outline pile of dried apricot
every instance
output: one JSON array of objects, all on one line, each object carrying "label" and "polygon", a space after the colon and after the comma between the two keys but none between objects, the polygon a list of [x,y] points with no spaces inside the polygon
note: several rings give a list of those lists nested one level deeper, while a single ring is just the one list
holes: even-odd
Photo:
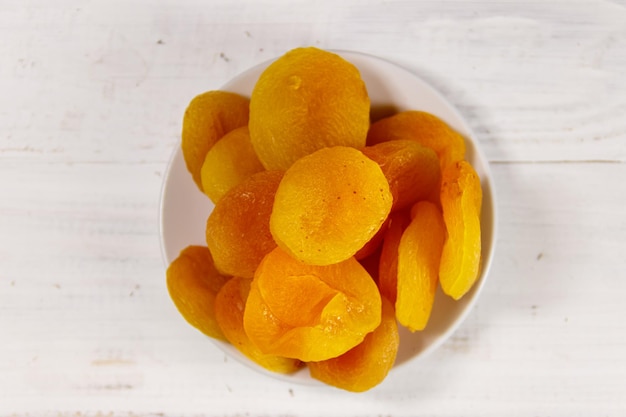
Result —
[{"label": "pile of dried apricot", "polygon": [[206,247],[188,246],[167,269],[168,293],[185,320],[208,336],[227,341],[263,368],[280,373],[292,373],[307,365],[312,378],[355,393],[368,390],[382,382],[394,364],[399,344],[398,323],[415,333],[427,327],[438,285],[452,299],[462,298],[478,278],[481,256],[481,186],[479,176],[465,158],[465,139],[434,115],[421,111],[405,111],[371,123],[368,91],[356,67],[338,55],[315,48],[296,48],[275,61],[261,74],[249,99],[226,91],[210,91],[191,100],[183,120],[182,148],[187,167],[198,187],[216,205],[206,221]]}]

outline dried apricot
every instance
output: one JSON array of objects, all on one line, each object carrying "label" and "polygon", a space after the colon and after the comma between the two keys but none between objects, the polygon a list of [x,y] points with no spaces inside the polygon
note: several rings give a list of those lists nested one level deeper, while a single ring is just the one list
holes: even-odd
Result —
[{"label": "dried apricot", "polygon": [[358,150],[350,147],[337,146],[319,150],[296,161],[286,172],[277,190],[270,222],[271,232],[279,246],[296,258],[310,264],[325,265],[336,263],[350,258],[370,240],[380,228],[390,211],[392,203],[392,197],[388,183],[380,167]]},{"label": "dried apricot", "polygon": [[248,127],[244,126],[233,130],[222,137],[207,153],[201,171],[201,177],[204,193],[215,203],[231,188],[255,173],[264,170],[251,144]]},{"label": "dried apricot", "polygon": [[365,336],[379,325],[381,318],[381,298],[375,283],[365,269],[353,258],[331,265],[323,266],[307,265],[292,257],[281,249],[277,247],[263,259],[254,276],[244,313],[244,327],[248,336],[263,353],[299,359],[303,361],[320,361],[341,355],[361,342]]},{"label": "dried apricot", "polygon": [[399,322],[413,332],[417,330],[423,330],[428,322],[433,305],[438,282],[439,267],[442,249],[446,231],[441,212],[433,203],[424,201],[416,204],[413,210],[414,216],[411,222],[403,232],[398,249],[397,282],[396,316]]},{"label": "dried apricot", "polygon": [[359,148],[364,146],[369,125],[370,102],[366,87],[356,67],[336,54],[311,47],[293,49],[269,65],[259,78],[251,95],[249,124],[252,143],[265,168],[285,170],[296,160],[321,148],[339,145]]},{"label": "dried apricot", "polygon": [[187,322],[205,334],[220,340],[226,340],[215,318],[214,306],[216,293],[229,278],[220,274],[214,266],[212,258],[208,248],[200,246],[187,246],[169,266],[166,273],[166,281],[169,294],[176,307]]},{"label": "dried apricot", "polygon": [[389,218],[389,223],[383,241],[379,263],[378,286],[382,296],[390,300],[395,306],[397,293],[397,277],[398,255],[398,249],[403,232],[410,222],[409,212],[405,210],[392,213]]},{"label": "dried apricot", "polygon": [[389,301],[382,298],[382,317],[380,325],[371,333],[366,336],[363,342],[342,355],[338,357],[319,362],[312,362],[308,364],[311,377],[333,386],[353,392],[363,392],[375,387],[383,381],[394,364],[399,346],[399,334],[393,307]]},{"label": "dried apricot", "polygon": [[418,201],[425,198],[434,191],[438,190],[441,174],[437,154],[431,149],[410,140],[393,140],[365,147],[361,150],[366,156],[378,163],[389,183],[393,199],[392,211],[406,208],[411,206]]},{"label": "dried apricot", "polygon": [[217,322],[226,338],[231,344],[247,357],[268,370],[280,373],[292,373],[301,367],[301,361],[273,355],[267,355],[261,352],[250,340],[246,334],[243,325],[244,310],[250,288],[250,284],[251,280],[238,277],[232,277],[221,289],[217,294],[215,301],[215,313]]},{"label": "dried apricot", "polygon": [[246,278],[252,278],[255,270],[263,257],[276,247],[269,228],[269,222],[275,193],[283,175],[282,171],[261,171],[253,175],[228,191],[216,204],[207,221],[206,232],[206,240],[215,262],[216,268],[224,274]]},{"label": "dried apricot", "polygon": [[442,290],[451,297],[458,300],[472,287],[478,277],[481,258],[481,231],[480,216],[482,201],[482,190],[479,176],[471,165],[466,161],[459,161],[444,171],[442,179],[441,200],[443,211],[443,217],[447,231],[447,237],[444,244],[441,259],[439,276]]},{"label": "dried apricot", "polygon": [[184,113],[182,132],[182,149],[187,168],[191,174],[198,187],[202,190],[201,169],[208,151],[217,141],[227,133],[236,128],[247,125],[249,116],[249,99],[234,93],[223,91],[210,91],[199,95],[192,99]]},{"label": "dried apricot", "polygon": [[465,145],[464,138],[450,127],[442,120],[436,116],[427,112],[411,110],[398,113],[373,123],[368,133],[367,144],[372,145],[387,141],[400,139],[413,140],[435,151],[440,161],[441,172],[450,164],[464,159],[465,153]]}]

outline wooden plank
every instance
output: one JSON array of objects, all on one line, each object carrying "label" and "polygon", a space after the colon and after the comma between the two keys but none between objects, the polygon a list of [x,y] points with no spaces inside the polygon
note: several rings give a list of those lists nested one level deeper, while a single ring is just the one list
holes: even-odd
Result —
[{"label": "wooden plank", "polygon": [[[624,307],[626,168],[626,10],[621,1],[502,1],[329,2],[162,0],[150,3],[127,1],[101,2],[4,0],[0,3],[0,188],[0,415],[14,416],[327,415],[521,415],[624,415],[626,373]],[[193,95],[218,87],[245,69],[299,45],[363,51],[389,59],[414,71],[438,89],[468,120],[492,164],[499,212],[496,258],[482,298],[462,326],[439,350],[423,360],[400,367],[378,388],[357,396],[333,389],[304,386],[267,377],[231,360],[179,316],[166,293],[158,234],[158,203],[166,163],[179,140],[182,112]]]}]

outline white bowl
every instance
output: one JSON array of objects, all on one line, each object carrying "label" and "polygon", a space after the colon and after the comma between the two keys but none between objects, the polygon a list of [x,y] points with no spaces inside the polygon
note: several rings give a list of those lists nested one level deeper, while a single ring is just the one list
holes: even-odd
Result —
[{"label": "white bowl", "polygon": [[[466,158],[474,167],[481,179],[483,198],[481,220],[482,242],[482,262],[480,276],[473,288],[460,301],[454,301],[438,290],[429,322],[424,331],[411,333],[400,326],[400,347],[394,367],[405,366],[433,351],[448,339],[464,320],[477,300],[484,286],[493,259],[496,227],[496,208],[492,176],[486,159],[469,127],[457,110],[442,96],[428,84],[413,73],[385,60],[361,53],[342,51],[334,51],[356,66],[366,84],[370,98],[373,112],[385,113],[389,111],[422,110],[436,115],[466,138]],[[182,249],[191,244],[206,245],[205,236],[206,221],[213,208],[211,201],[199,191],[186,168],[180,146],[174,151],[165,176],[161,199],[160,233],[163,259],[166,267],[174,260]],[[211,339],[228,355],[261,372],[293,382],[312,384],[321,384],[310,377],[306,368],[294,374],[285,376],[267,371],[245,357],[231,345]],[[222,90],[238,93],[249,97],[260,74],[273,61],[267,61],[248,70],[221,87]],[[394,377],[392,370],[388,378]]]}]

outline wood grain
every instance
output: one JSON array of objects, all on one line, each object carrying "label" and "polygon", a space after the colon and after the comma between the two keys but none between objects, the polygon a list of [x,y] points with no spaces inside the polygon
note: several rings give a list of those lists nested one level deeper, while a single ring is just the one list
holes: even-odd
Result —
[{"label": "wood grain", "polygon": [[[0,416],[172,416],[465,415],[620,416],[626,409],[625,313],[626,182],[626,4],[619,0],[531,1],[265,1],[42,1],[0,1],[0,238]],[[208,340],[183,322],[167,296],[158,235],[159,194],[169,156],[179,141],[182,113],[190,98],[203,91],[217,88],[249,67],[300,45],[360,51],[387,58],[415,72],[439,90],[468,120],[488,157],[494,174],[500,218],[495,261],[481,300],[460,329],[435,353],[417,362],[403,365],[375,390],[356,396],[333,389],[296,385],[259,374],[228,358]]]}]

